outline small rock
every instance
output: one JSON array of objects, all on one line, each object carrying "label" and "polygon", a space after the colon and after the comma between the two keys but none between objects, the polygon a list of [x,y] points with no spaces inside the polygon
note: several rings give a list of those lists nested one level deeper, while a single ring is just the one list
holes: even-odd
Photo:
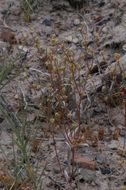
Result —
[{"label": "small rock", "polygon": [[102,174],[104,175],[108,174],[107,175],[111,173],[111,169],[107,167],[103,167],[105,168],[100,168]]},{"label": "small rock", "polygon": [[20,45],[19,44],[18,49],[23,51],[24,53],[29,52],[29,50],[26,46]]},{"label": "small rock", "polygon": [[80,35],[78,35],[80,34],[74,31],[69,31],[71,32],[65,32],[59,35],[59,39],[70,43],[75,43],[75,44],[80,42],[82,40]]},{"label": "small rock", "polygon": [[118,141],[114,140],[112,140],[110,144],[109,143],[108,147],[113,150],[117,150],[118,148]]},{"label": "small rock", "polygon": [[37,116],[33,113],[29,113],[27,117],[27,122],[32,122],[33,123],[35,121],[36,117]]},{"label": "small rock", "polygon": [[78,177],[79,182],[81,183],[85,183],[85,182],[90,184],[95,181],[96,177],[96,174],[94,170],[94,172],[87,169],[83,169],[83,167],[80,171],[80,175]]},{"label": "small rock", "polygon": [[97,163],[102,164],[106,163],[106,157],[104,155],[100,154],[98,154],[97,156],[96,154],[96,159]]},{"label": "small rock", "polygon": [[107,28],[106,26],[102,28],[102,32],[107,33],[108,31],[108,26]]},{"label": "small rock", "polygon": [[70,35],[71,36],[67,36],[65,40],[68,42],[72,42],[70,43],[74,42],[72,43],[78,43],[79,42],[78,38],[74,38]]},{"label": "small rock", "polygon": [[61,172],[60,168],[56,167],[53,168],[55,174],[57,174],[61,173]]},{"label": "small rock", "polygon": [[76,188],[76,184],[73,182],[72,181],[71,186],[74,190]]},{"label": "small rock", "polygon": [[42,23],[43,25],[47,26],[51,26],[51,20],[47,18],[45,18]]},{"label": "small rock", "polygon": [[118,124],[119,133],[121,137],[124,137],[125,135],[125,127],[124,126],[120,124],[119,126]]},{"label": "small rock", "polygon": [[80,24],[80,20],[79,19],[75,19],[74,21],[74,25],[77,26]]},{"label": "small rock", "polygon": [[124,44],[122,48],[126,53],[126,44]]},{"label": "small rock", "polygon": [[80,41],[79,40],[78,38],[73,38],[72,42],[76,44]]},{"label": "small rock", "polygon": [[15,94],[14,98],[16,99],[14,100],[19,100],[19,95],[17,94]]},{"label": "small rock", "polygon": [[122,43],[126,42],[126,33],[125,26],[122,25],[124,24],[119,24],[121,25],[117,25],[113,30],[113,34],[112,35],[113,37],[112,42],[115,43]]},{"label": "small rock", "polygon": [[112,73],[114,69],[115,74],[119,74],[120,73],[120,69],[122,69],[122,72],[123,70],[125,74],[126,72],[126,54],[124,55],[118,60],[119,64],[116,62],[113,63],[108,67],[107,68],[105,71],[105,74]]}]

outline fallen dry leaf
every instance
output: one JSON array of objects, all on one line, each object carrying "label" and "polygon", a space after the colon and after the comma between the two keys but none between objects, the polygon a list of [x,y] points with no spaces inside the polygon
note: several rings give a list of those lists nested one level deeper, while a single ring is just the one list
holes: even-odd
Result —
[{"label": "fallen dry leaf", "polygon": [[91,170],[95,170],[96,166],[96,162],[92,160],[89,159],[89,158],[79,155],[75,155],[74,160],[74,164],[76,164],[80,166]]},{"label": "fallen dry leaf", "polygon": [[16,44],[16,39],[15,34],[10,30],[12,29],[7,28],[3,28],[0,35],[0,39],[5,42],[7,42],[11,44]]},{"label": "fallen dry leaf", "polygon": [[104,138],[104,129],[103,128],[99,128],[98,134],[98,138],[99,140],[103,140]]}]

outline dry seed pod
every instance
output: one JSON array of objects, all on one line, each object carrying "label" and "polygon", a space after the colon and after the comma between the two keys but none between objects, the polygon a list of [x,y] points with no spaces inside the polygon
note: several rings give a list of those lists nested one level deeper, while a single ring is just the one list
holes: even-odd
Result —
[{"label": "dry seed pod", "polygon": [[32,152],[36,153],[37,152],[38,152],[40,146],[41,140],[39,139],[35,139],[33,140],[32,141]]}]

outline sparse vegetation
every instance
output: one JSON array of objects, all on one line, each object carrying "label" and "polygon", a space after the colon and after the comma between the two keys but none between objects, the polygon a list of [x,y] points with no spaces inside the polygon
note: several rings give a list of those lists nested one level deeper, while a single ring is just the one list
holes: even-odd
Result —
[{"label": "sparse vegetation", "polygon": [[27,23],[28,22],[31,20],[31,14],[34,13],[35,9],[39,7],[40,3],[40,0],[21,0],[21,7],[24,13],[24,19]]},{"label": "sparse vegetation", "polygon": [[[94,29],[91,31],[91,23],[84,18],[81,13],[76,13],[82,20],[82,22],[77,21],[72,25],[75,37],[68,36],[62,37],[58,31],[53,30],[54,25],[47,18],[41,23],[47,24],[47,28],[52,26],[52,30],[48,32],[46,42],[47,46],[43,49],[45,31],[37,31],[37,27],[30,29],[27,35],[22,34],[19,40],[14,45],[10,44],[11,51],[6,50],[7,56],[2,52],[0,59],[3,65],[0,65],[0,126],[5,121],[7,134],[6,138],[8,138],[7,142],[8,150],[5,145],[0,144],[0,162],[4,163],[4,166],[0,165],[0,188],[11,190],[43,190],[51,188],[54,189],[82,189],[80,184],[84,182],[83,177],[79,178],[82,167],[96,172],[96,168],[103,175],[119,173],[119,169],[110,167],[111,163],[105,160],[100,157],[107,147],[107,153],[109,158],[111,152],[121,160],[119,166],[125,170],[125,166],[124,159],[126,151],[126,104],[125,95],[126,91],[125,78],[125,71],[121,59],[121,54],[117,52],[113,53],[114,66],[108,65],[109,60],[105,57],[108,50],[101,46],[101,34],[97,28],[93,25]],[[30,21],[30,15],[41,2],[30,0],[21,0],[21,7],[26,21]],[[123,120],[121,124],[122,128],[119,128],[111,116],[111,110],[120,109],[121,116],[123,116]],[[109,147],[113,141],[120,142],[120,136],[123,143],[115,148],[115,143],[112,149]],[[79,5],[73,8],[80,8],[81,2]],[[97,184],[95,183],[93,184],[97,189]],[[99,17],[95,18],[99,22]],[[123,133],[123,137],[119,134]],[[86,155],[90,155],[91,159]],[[73,2],[69,1],[70,5]],[[84,5],[89,7],[89,4]]]}]

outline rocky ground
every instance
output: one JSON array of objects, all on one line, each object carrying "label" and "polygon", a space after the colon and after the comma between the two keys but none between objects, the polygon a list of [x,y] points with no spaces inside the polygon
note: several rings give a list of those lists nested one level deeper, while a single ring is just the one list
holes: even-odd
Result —
[{"label": "rocky ground", "polygon": [[[125,129],[126,125],[125,121],[126,113],[125,87],[126,57],[126,4],[125,0],[114,0],[88,1],[88,3],[84,3],[82,8],[78,10],[66,1],[47,1],[39,2],[39,5],[31,15],[30,22],[26,22],[27,18],[23,13],[18,0],[0,0],[0,85],[0,95],[0,104],[7,112],[11,111],[10,117],[14,119],[17,123],[18,127],[22,127],[26,122],[30,131],[32,146],[27,150],[30,152],[29,160],[33,168],[37,170],[37,176],[40,180],[34,189],[38,189],[48,190],[52,189],[97,190],[122,190],[126,189],[126,170]],[[72,166],[69,159],[69,146],[64,137],[61,131],[55,132],[55,140],[50,134],[45,114],[46,110],[44,106],[49,95],[48,86],[50,83],[50,74],[46,68],[47,55],[51,47],[56,57],[63,53],[55,44],[53,40],[57,40],[74,53],[75,60],[80,64],[80,76],[82,83],[89,72],[89,76],[86,81],[86,85],[81,86],[84,87],[85,93],[81,102],[80,117],[81,126],[85,134],[85,139],[76,146],[74,162],[76,170],[76,175],[70,180],[68,173]],[[18,146],[13,146],[13,127],[11,122],[7,120],[6,113],[0,112],[0,169],[0,189],[13,189],[13,184],[6,173],[8,171],[10,176],[14,176],[14,155],[20,158],[21,153]],[[76,108],[73,95],[69,107],[73,117],[75,116]],[[22,179],[26,179],[26,174],[24,168],[17,168]],[[18,185],[17,189],[26,189],[26,182],[24,186]],[[7,29],[3,20],[5,18],[7,25],[12,29]],[[2,73],[4,67],[4,72],[5,80],[2,80]],[[59,164],[59,160],[63,171],[62,174]],[[21,120],[17,121],[17,115]],[[59,158],[57,161],[57,153]],[[76,78],[78,81],[78,74]],[[23,121],[21,125],[20,121]]]}]

